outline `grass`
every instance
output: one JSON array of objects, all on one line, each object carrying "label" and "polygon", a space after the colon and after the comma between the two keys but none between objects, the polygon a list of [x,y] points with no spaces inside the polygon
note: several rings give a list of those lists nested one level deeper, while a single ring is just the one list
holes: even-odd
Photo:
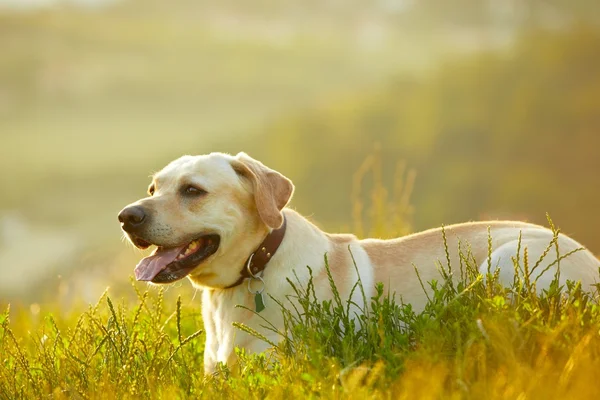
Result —
[{"label": "grass", "polygon": [[[422,283],[429,286],[429,300],[423,312],[416,313],[409,304],[398,303],[380,284],[361,315],[354,315],[351,303],[340,297],[329,274],[334,300],[322,302],[315,298],[311,282],[305,287],[299,287],[291,280],[294,307],[279,302],[286,324],[279,332],[282,340],[268,354],[248,355],[238,348],[239,364],[229,369],[223,366],[215,376],[204,377],[202,364],[204,335],[198,305],[182,306],[181,298],[167,301],[163,290],[140,292],[134,284],[137,300],[131,306],[114,300],[106,293],[84,313],[67,316],[48,312],[36,326],[30,315],[5,311],[0,318],[0,399],[36,398],[220,398],[388,398],[543,399],[596,398],[600,392],[593,383],[600,379],[600,309],[597,303],[597,292],[586,294],[576,282],[559,287],[557,279],[542,295],[536,295],[534,269],[539,260],[515,259],[515,281],[509,288],[502,287],[492,270],[485,277],[478,273],[477,266],[465,243],[460,250],[461,266],[440,262],[440,280]],[[354,290],[363,291],[359,281]],[[240,323],[237,328],[251,331]]]},{"label": "grass", "polygon": [[[356,314],[356,306],[340,296],[331,274],[327,274],[334,296],[327,302],[316,298],[311,279],[306,286],[298,286],[293,279],[288,280],[293,295],[286,299],[272,299],[281,309],[285,326],[276,328],[264,320],[264,328],[278,333],[281,340],[265,354],[248,354],[237,348],[238,364],[230,367],[221,366],[214,376],[203,376],[204,335],[199,302],[182,300],[181,290],[159,290],[132,282],[132,289],[118,301],[105,292],[96,304],[78,312],[47,305],[0,311],[0,399],[50,398],[54,399],[245,398],[496,399],[597,399],[600,393],[593,383],[600,379],[600,312],[597,289],[585,293],[577,283],[558,284],[558,275],[548,289],[538,294],[535,286],[541,261],[519,256],[514,257],[514,281],[510,287],[502,287],[491,263],[491,241],[489,237],[489,271],[482,276],[467,243],[459,243],[460,265],[450,265],[449,257],[439,261],[439,279],[421,283],[429,298],[424,310],[418,312],[378,284],[375,296],[366,300],[360,280],[354,288],[367,306]],[[386,193],[380,171],[380,157],[376,152],[359,170],[354,179],[355,229],[377,236],[394,236],[410,225],[411,209],[409,199],[414,175],[400,164],[392,195]],[[542,257],[553,256],[560,261],[570,254],[559,255],[556,240],[559,232],[549,219],[554,235]],[[261,334],[238,322],[236,327],[260,338]],[[371,207],[360,193],[371,191]],[[390,216],[394,223],[377,218],[382,214]]]}]

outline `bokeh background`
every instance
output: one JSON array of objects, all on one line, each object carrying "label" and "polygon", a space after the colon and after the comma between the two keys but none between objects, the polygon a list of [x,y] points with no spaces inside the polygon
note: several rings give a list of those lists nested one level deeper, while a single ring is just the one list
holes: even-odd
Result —
[{"label": "bokeh background", "polygon": [[[402,203],[404,229],[416,230],[480,218],[517,218],[545,224],[547,211],[559,227],[598,253],[600,212],[600,6],[596,0],[221,0],[0,0],[0,302],[26,305],[55,301],[95,301],[106,286],[124,287],[142,253],[123,243],[116,215],[123,206],[144,195],[151,174],[179,155],[245,151],[293,179],[298,189],[292,205],[329,231],[352,230],[361,235],[369,233],[355,220],[363,207],[368,221],[369,196],[356,189],[372,186],[393,207],[396,200]],[[399,181],[401,195],[393,195]]]}]

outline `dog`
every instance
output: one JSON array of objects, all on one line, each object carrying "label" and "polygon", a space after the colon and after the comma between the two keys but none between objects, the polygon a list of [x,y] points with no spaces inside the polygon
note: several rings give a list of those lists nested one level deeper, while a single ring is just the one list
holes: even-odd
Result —
[{"label": "dog", "polygon": [[[207,374],[213,373],[219,363],[235,365],[234,347],[240,347],[249,352],[262,352],[270,347],[266,342],[235,328],[232,323],[240,322],[259,332],[272,342],[279,341],[275,334],[261,327],[263,317],[278,328],[283,326],[281,309],[267,296],[283,300],[294,291],[286,279],[303,284],[309,282],[311,268],[315,294],[321,300],[332,299],[332,294],[325,263],[326,254],[332,276],[342,299],[351,298],[358,310],[365,306],[362,295],[352,289],[360,278],[367,300],[373,295],[378,282],[416,310],[422,310],[428,297],[421,283],[440,278],[437,262],[448,257],[453,265],[459,265],[458,243],[469,243],[471,253],[484,275],[490,265],[499,269],[499,279],[504,285],[513,282],[514,268],[513,258],[526,247],[530,260],[538,260],[554,237],[552,230],[525,222],[507,221],[472,222],[433,229],[391,240],[369,239],[360,240],[352,234],[328,234],[287,206],[294,192],[294,185],[288,178],[242,152],[234,156],[222,153],[212,153],[207,155],[180,157],[154,175],[146,197],[125,207],[118,216],[123,231],[136,247],[145,249],[153,245],[157,248],[136,266],[135,275],[138,280],[162,284],[174,282],[185,277],[202,290],[202,312],[206,335],[204,369]],[[537,281],[537,289],[547,288],[560,264],[560,282],[579,281],[588,290],[597,282],[600,262],[592,253],[570,237],[560,234],[557,241],[561,254],[574,253],[557,263],[555,250],[548,253],[539,267],[539,271],[548,270]],[[488,252],[488,237],[492,238],[492,253]],[[418,276],[413,266],[418,266]],[[446,248],[442,232],[446,237]]]}]

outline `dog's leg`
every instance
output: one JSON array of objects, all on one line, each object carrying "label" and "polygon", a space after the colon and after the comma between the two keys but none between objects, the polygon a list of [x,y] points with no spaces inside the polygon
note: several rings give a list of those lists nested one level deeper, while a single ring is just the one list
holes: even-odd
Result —
[{"label": "dog's leg", "polygon": [[[479,272],[485,277],[488,272],[494,274],[499,268],[499,274],[498,279],[501,284],[506,287],[513,285],[515,268],[513,260],[520,260],[519,264],[523,269],[523,258],[524,252],[523,243],[521,243],[521,248],[519,249],[519,240],[515,240],[504,244],[497,248],[492,250],[492,254],[482,261],[479,267]],[[519,251],[519,255],[517,257],[517,251]],[[518,274],[522,277],[522,273]]]},{"label": "dog's leg", "polygon": [[214,323],[211,318],[206,318],[206,314],[204,317],[204,325],[206,338],[204,352],[204,370],[206,375],[211,374],[215,372],[217,363],[217,354],[218,346]]},{"label": "dog's leg", "polygon": [[[531,238],[523,238],[520,244],[518,240],[509,241],[492,251],[491,262],[487,258],[481,262],[479,269],[480,273],[486,274],[491,264],[490,272],[494,273],[499,267],[499,282],[505,286],[510,286],[514,282],[515,264],[513,260],[519,260],[519,276],[523,279],[525,262],[524,257],[526,248],[528,261],[529,278],[532,284],[535,280],[537,293],[548,288],[559,271],[559,282],[562,286],[567,280],[580,281],[588,286],[591,282],[598,282],[598,270],[600,263],[589,251],[573,240],[563,235],[559,235],[558,246],[560,261],[557,261],[556,245],[552,243],[552,234]],[[589,286],[583,289],[590,290]]]}]

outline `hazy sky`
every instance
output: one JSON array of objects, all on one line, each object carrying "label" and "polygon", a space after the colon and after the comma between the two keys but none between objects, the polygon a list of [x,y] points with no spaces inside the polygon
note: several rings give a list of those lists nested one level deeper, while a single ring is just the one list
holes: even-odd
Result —
[{"label": "hazy sky", "polygon": [[79,5],[77,6],[93,7],[113,3],[120,0],[0,0],[0,8],[21,9],[23,10],[50,7],[60,4]]}]

